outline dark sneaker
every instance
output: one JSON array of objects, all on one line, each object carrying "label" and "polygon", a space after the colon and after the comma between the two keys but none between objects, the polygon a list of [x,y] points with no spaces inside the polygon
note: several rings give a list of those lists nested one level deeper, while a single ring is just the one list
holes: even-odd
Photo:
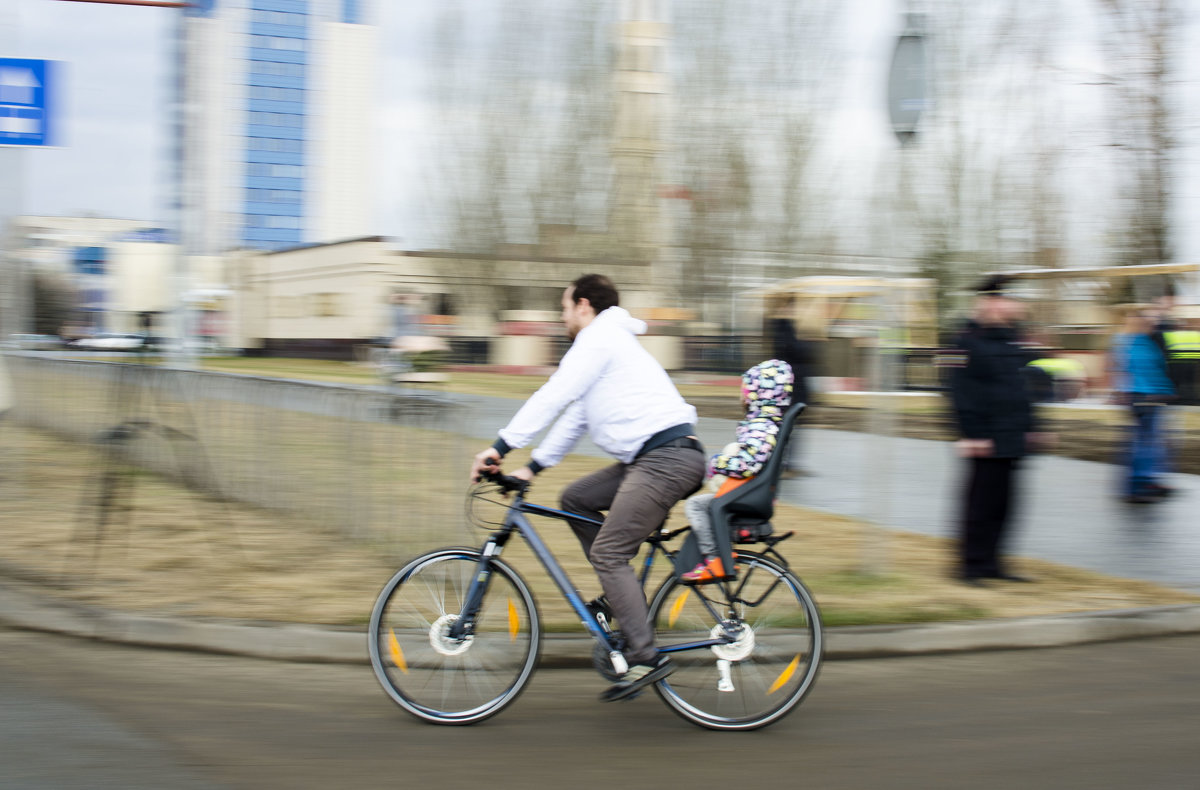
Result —
[{"label": "dark sneaker", "polygon": [[667,677],[675,670],[675,666],[666,654],[658,654],[650,663],[633,663],[619,681],[600,694],[599,699],[603,702],[611,702],[630,698],[637,695],[645,688]]},{"label": "dark sneaker", "polygon": [[1174,489],[1165,485],[1157,484],[1149,484],[1144,495],[1156,498],[1166,498],[1174,493]]}]

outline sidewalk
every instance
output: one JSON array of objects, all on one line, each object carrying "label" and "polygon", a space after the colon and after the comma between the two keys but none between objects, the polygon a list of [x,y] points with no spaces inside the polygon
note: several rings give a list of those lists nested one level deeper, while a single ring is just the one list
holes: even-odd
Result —
[{"label": "sidewalk", "polygon": [[[267,659],[319,663],[368,663],[366,630],[195,618],[176,618],[109,611],[49,599],[8,583],[0,583],[0,624],[18,628],[140,646],[248,656]],[[1200,632],[1200,605],[1182,605],[1129,610],[954,623],[826,628],[825,657],[831,659],[895,657],[949,652],[1040,648]],[[594,642],[586,635],[551,633],[543,635],[540,664],[544,668],[590,668]]]}]

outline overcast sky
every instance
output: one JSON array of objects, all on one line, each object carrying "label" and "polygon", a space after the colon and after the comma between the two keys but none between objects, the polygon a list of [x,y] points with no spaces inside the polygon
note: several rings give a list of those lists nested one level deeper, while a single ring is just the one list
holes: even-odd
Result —
[{"label": "overcast sky", "polygon": [[[169,102],[175,10],[58,1],[54,0],[3,0],[0,5],[0,51],[12,56],[62,61],[61,123],[56,149],[27,151],[21,205],[24,214],[68,214],[93,213],[163,222],[169,185]],[[379,233],[422,244],[420,187],[424,152],[428,152],[429,113],[421,95],[432,29],[440,4],[436,0],[391,0],[380,3],[381,68],[375,144],[380,165],[374,223]],[[891,36],[896,14],[869,13],[859,17],[872,20],[846,73],[851,81],[879,82],[877,91],[847,91],[847,105],[834,111],[846,114],[856,144],[865,136],[878,142],[886,136],[886,128],[871,129],[887,122],[882,107],[872,107],[866,102],[881,101],[883,85],[872,71],[869,50],[877,50],[877,36]],[[892,7],[892,0],[864,0],[872,12]],[[472,11],[495,4],[495,0],[473,0]]]}]

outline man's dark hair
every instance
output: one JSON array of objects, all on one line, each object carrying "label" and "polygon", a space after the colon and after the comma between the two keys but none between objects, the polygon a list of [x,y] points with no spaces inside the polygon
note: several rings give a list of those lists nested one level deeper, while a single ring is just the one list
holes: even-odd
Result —
[{"label": "man's dark hair", "polygon": [[619,305],[619,296],[616,288],[610,279],[602,275],[596,274],[588,274],[580,277],[572,283],[572,299],[577,305],[581,299],[587,298],[597,315],[610,307]]}]

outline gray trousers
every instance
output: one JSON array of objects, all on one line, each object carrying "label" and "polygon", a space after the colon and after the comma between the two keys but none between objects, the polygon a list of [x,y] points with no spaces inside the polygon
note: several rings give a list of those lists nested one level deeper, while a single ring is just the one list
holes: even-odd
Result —
[{"label": "gray trousers", "polygon": [[660,527],[673,505],[696,488],[703,479],[706,461],[703,451],[672,447],[652,450],[629,464],[614,464],[574,482],[564,490],[561,499],[562,509],[604,521],[601,527],[578,522],[569,522],[601,582],[604,593],[626,639],[625,657],[632,663],[649,661],[656,655],[653,628],[649,622],[647,600],[630,561],[638,552],[643,542]]},{"label": "gray trousers", "polygon": [[689,524],[696,536],[701,553],[707,558],[718,554],[712,523],[710,508],[711,503],[715,496],[714,492],[693,495],[685,504],[685,512],[689,520]]}]

